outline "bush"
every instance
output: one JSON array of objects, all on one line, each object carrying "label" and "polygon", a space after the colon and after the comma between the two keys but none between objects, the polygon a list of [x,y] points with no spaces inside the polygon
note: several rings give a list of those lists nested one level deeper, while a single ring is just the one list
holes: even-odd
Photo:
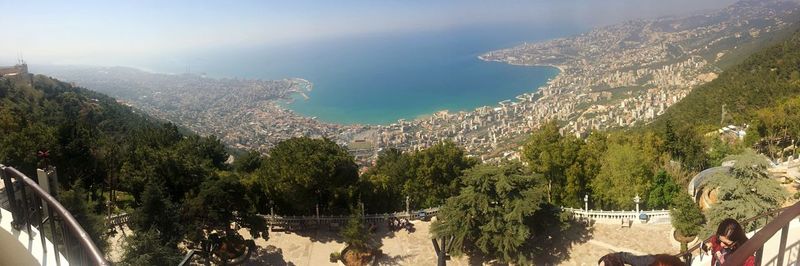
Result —
[{"label": "bush", "polygon": [[691,198],[688,194],[682,193],[674,197],[673,205],[670,213],[672,225],[680,235],[690,237],[697,236],[701,229],[704,221],[704,217],[699,207]]},{"label": "bush", "polygon": [[331,253],[329,259],[331,263],[335,263],[340,260],[341,254],[340,252],[336,251]]},{"label": "bush", "polygon": [[361,213],[356,211],[350,218],[344,228],[340,232],[341,236],[346,244],[354,251],[361,252],[366,251],[369,247],[368,243],[369,239],[369,233],[362,219]]}]

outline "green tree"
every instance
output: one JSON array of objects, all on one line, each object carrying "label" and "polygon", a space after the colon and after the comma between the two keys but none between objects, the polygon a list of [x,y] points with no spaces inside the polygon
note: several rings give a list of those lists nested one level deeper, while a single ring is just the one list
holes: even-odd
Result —
[{"label": "green tree", "polygon": [[123,253],[120,265],[129,265],[133,266],[144,265],[176,265],[180,262],[181,258],[180,252],[175,245],[167,244],[162,241],[163,237],[156,228],[138,231],[130,237],[126,238],[123,247]]},{"label": "green tree", "polygon": [[525,246],[537,244],[531,242],[541,232],[532,230],[536,221],[544,220],[538,211],[545,206],[545,188],[540,178],[524,172],[519,164],[497,166],[481,164],[467,171],[462,179],[464,186],[458,195],[448,199],[438,214],[439,219],[432,224],[432,232],[435,238],[454,238],[453,245],[455,255],[463,253],[483,256],[489,260],[496,259],[506,263],[529,264],[534,255],[528,251],[536,249]]},{"label": "green tree", "polygon": [[761,149],[773,158],[778,157],[786,156],[785,151],[787,146],[789,146],[792,140],[797,141],[800,137],[800,106],[800,97],[795,97],[784,101],[776,106],[765,108],[757,111],[755,124],[750,127],[754,130],[748,132],[749,134],[756,133],[752,135],[756,140],[750,140],[754,145],[757,141],[764,149]]},{"label": "green tree", "polygon": [[648,194],[648,197],[646,203],[649,208],[668,208],[673,202],[675,197],[676,197],[680,194],[685,194],[681,187],[677,185],[673,178],[664,171],[659,171],[654,178],[652,188]]},{"label": "green tree", "polygon": [[357,252],[367,252],[370,248],[370,234],[364,222],[360,211],[353,211],[353,213],[350,217],[345,225],[340,231],[340,235],[345,243],[353,250]]},{"label": "green tree", "polygon": [[[581,142],[573,137],[563,137],[559,132],[557,121],[551,121],[546,123],[537,131],[532,134],[523,147],[523,158],[536,173],[541,173],[547,181],[547,189],[548,201],[552,203],[561,203],[565,195],[562,195],[567,182],[567,177],[568,169],[571,165],[575,164],[581,147]],[[572,198],[580,198],[580,188],[572,187],[569,192]],[[572,185],[580,184],[577,177],[573,175]],[[577,175],[577,172],[573,171],[573,174]]]},{"label": "green tree", "polygon": [[416,152],[411,155],[410,161],[411,177],[405,181],[403,189],[403,194],[410,197],[412,207],[417,208],[425,208],[438,206],[444,203],[447,198],[457,194],[461,184],[459,180],[464,170],[468,169],[478,163],[475,159],[467,157],[464,151],[453,143],[448,141],[445,141],[432,146],[426,149]]},{"label": "green tree", "polygon": [[189,232],[189,238],[194,241],[201,239],[204,230],[216,230],[221,231],[230,227],[231,222],[237,222],[243,227],[250,229],[253,236],[258,236],[267,232],[263,219],[257,216],[253,203],[247,195],[245,187],[237,175],[233,174],[223,174],[218,178],[205,181],[197,194],[187,199],[184,203],[183,219],[193,231]]},{"label": "green tree", "polygon": [[684,126],[674,131],[673,140],[667,140],[666,143],[667,148],[672,158],[678,159],[684,166],[693,171],[699,171],[705,168],[708,164],[708,159],[705,150],[705,146],[702,137],[696,133],[694,129],[688,126]]},{"label": "green tree", "polygon": [[361,176],[362,182],[360,193],[366,209],[372,213],[394,212],[405,208],[405,202],[404,185],[408,180],[412,180],[411,173],[414,172],[411,168],[411,156],[396,149],[390,148],[380,153],[374,166]]},{"label": "green tree", "polygon": [[317,203],[322,213],[335,214],[345,213],[353,201],[358,182],[358,170],[353,158],[345,149],[328,139],[314,139],[303,137],[290,139],[279,143],[271,150],[262,167],[257,173],[261,179],[261,183],[271,199],[280,207],[279,212],[287,214],[314,214]]},{"label": "green tree", "polygon": [[717,136],[705,139],[708,147],[708,166],[720,166],[723,161],[726,157],[744,152],[744,146],[742,141],[738,141],[728,142],[724,141]]},{"label": "green tree", "polygon": [[642,152],[634,147],[630,144],[615,144],[609,144],[606,154],[602,157],[602,166],[596,178],[591,181],[591,185],[595,200],[603,207],[616,209],[625,208],[631,208],[634,204],[633,199],[637,194],[646,199],[646,194],[649,190],[651,186],[651,180],[652,174],[643,157]]},{"label": "green tree", "polygon": [[151,229],[157,230],[162,244],[168,244],[175,245],[183,238],[183,233],[179,214],[179,209],[171,202],[162,185],[157,180],[150,180],[146,185],[142,195],[141,206],[134,210],[132,214],[131,227],[137,232],[145,232]]},{"label": "green tree", "polygon": [[[705,219],[699,207],[692,199],[688,193],[680,193],[673,198],[673,202],[671,203],[670,216],[672,225],[678,233],[682,236],[690,237],[697,236],[702,228]],[[685,251],[687,243],[681,243],[681,251]]]},{"label": "green tree", "polygon": [[105,233],[106,228],[105,227],[102,215],[97,214],[92,210],[96,209],[97,202],[90,200],[82,185],[78,184],[79,185],[74,185],[72,189],[61,191],[58,195],[59,201],[72,215],[88,234],[99,249],[105,250],[107,246],[107,236]]},{"label": "green tree", "polygon": [[256,151],[251,150],[235,159],[233,166],[236,171],[244,173],[250,173],[256,170],[260,167],[263,162],[263,160],[260,153]]},{"label": "green tree", "polygon": [[[788,192],[775,180],[769,178],[767,171],[768,161],[749,149],[743,153],[727,159],[736,161],[727,173],[721,173],[709,176],[701,185],[706,188],[714,188],[717,192],[718,202],[707,211],[708,225],[707,231],[715,230],[716,226],[725,218],[732,218],[740,221],[767,211],[779,208],[784,202],[788,196]],[[749,224],[745,229],[752,230],[763,225],[763,221],[758,220]]]}]

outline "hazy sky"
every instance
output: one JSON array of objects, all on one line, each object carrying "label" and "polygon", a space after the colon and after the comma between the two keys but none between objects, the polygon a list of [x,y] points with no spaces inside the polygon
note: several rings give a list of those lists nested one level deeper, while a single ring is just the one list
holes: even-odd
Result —
[{"label": "hazy sky", "polygon": [[736,1],[732,0],[591,0],[506,1],[462,0],[455,1],[409,0],[380,1],[376,0],[264,1],[80,1],[14,1],[0,0],[0,23],[3,32],[0,38],[0,64],[12,63],[20,52],[29,61],[40,63],[85,63],[124,64],[126,58],[151,57],[173,53],[230,47],[280,45],[311,41],[322,38],[340,38],[371,33],[429,30],[437,30],[490,23],[536,23],[540,24],[569,23],[586,27],[609,24],[630,19],[682,14],[698,10],[721,8]]}]

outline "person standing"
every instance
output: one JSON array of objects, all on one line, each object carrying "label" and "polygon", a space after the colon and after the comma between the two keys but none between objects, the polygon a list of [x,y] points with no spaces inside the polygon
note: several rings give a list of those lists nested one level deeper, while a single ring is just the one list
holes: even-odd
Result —
[{"label": "person standing", "polygon": [[[716,232],[716,234],[711,237],[710,242],[712,260],[711,263],[712,266],[718,266],[724,264],[729,255],[733,253],[736,249],[744,244],[748,239],[742,227],[735,219],[727,218],[720,223]],[[754,255],[750,255],[744,263],[745,266],[755,266],[755,259]]]}]

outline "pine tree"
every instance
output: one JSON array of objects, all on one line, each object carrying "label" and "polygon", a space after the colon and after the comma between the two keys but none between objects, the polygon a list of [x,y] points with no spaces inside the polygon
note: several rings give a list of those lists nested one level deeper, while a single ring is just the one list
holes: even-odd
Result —
[{"label": "pine tree", "polygon": [[[684,193],[675,194],[670,212],[671,222],[676,231],[682,236],[690,237],[697,236],[702,228],[703,223],[705,218],[702,213],[698,205],[691,199],[690,195]],[[687,243],[681,243],[681,250],[685,252]]]},{"label": "pine tree", "polygon": [[[768,161],[751,150],[747,150],[742,154],[730,157],[725,160],[736,160],[732,168],[726,173],[721,173],[711,176],[702,183],[706,189],[716,189],[718,201],[707,211],[708,225],[707,231],[714,230],[721,220],[728,218],[733,218],[740,221],[747,218],[755,216],[769,210],[773,210],[779,208],[789,194],[777,182],[769,177],[767,170]],[[745,229],[752,230],[763,225],[762,221],[758,220],[749,224]]]},{"label": "pine tree", "polygon": [[352,249],[357,252],[365,252],[369,247],[369,233],[363,221],[363,217],[359,211],[354,211],[350,218],[342,229],[340,234],[345,243]]},{"label": "pine tree", "polygon": [[533,239],[541,233],[532,224],[548,219],[537,215],[553,214],[549,212],[539,212],[546,204],[545,186],[539,177],[524,172],[519,164],[496,166],[483,164],[468,170],[462,180],[464,187],[458,195],[447,200],[438,215],[440,219],[433,223],[431,230],[436,238],[454,238],[453,245],[455,255],[464,253],[480,255],[489,259],[497,259],[505,263],[529,264],[535,255],[531,251],[543,243],[531,243]]},{"label": "pine tree", "polygon": [[136,232],[133,236],[126,238],[123,247],[123,256],[120,265],[175,265],[179,263],[181,256],[180,252],[175,245],[166,244],[161,240],[163,237],[155,227],[150,229]]},{"label": "pine tree", "polygon": [[151,180],[147,184],[143,193],[141,206],[133,212],[131,225],[136,232],[144,232],[151,229],[158,230],[161,243],[166,244],[168,243],[174,245],[180,241],[183,234],[179,219],[180,219],[178,209],[172,204],[162,186],[157,181]]}]

